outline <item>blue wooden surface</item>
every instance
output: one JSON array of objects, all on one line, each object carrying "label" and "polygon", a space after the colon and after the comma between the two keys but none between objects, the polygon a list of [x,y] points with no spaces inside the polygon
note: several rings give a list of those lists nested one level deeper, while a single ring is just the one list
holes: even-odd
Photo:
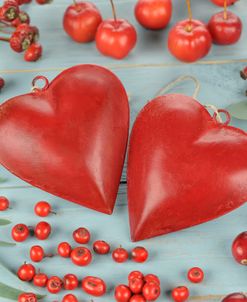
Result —
[{"label": "blue wooden surface", "polygon": [[[34,24],[39,26],[41,33],[41,40],[45,50],[43,58],[35,64],[25,63],[18,54],[9,51],[7,45],[0,44],[0,74],[5,78],[7,85],[0,95],[1,102],[16,95],[30,91],[31,80],[38,74],[45,75],[51,80],[64,68],[81,63],[97,63],[111,68],[122,80],[130,97],[131,124],[145,103],[163,86],[180,75],[189,74],[197,77],[201,83],[201,91],[197,99],[203,103],[210,103],[223,108],[229,104],[244,99],[243,92],[246,88],[246,83],[239,78],[239,71],[247,62],[247,32],[246,27],[239,43],[231,47],[222,47],[214,46],[208,57],[195,64],[189,65],[180,63],[168,54],[166,47],[167,30],[155,33],[144,30],[136,24],[133,14],[134,0],[116,0],[119,16],[127,16],[137,27],[139,40],[136,48],[126,60],[118,61],[103,57],[97,51],[94,44],[81,45],[71,42],[62,30],[61,23],[63,12],[70,1],[58,0],[44,7],[33,4],[26,7],[32,18]],[[144,264],[135,264],[130,261],[123,265],[114,263],[110,256],[96,257],[90,267],[80,268],[70,265],[70,261],[58,258],[46,259],[37,266],[50,275],[55,274],[62,276],[70,271],[81,277],[92,274],[103,277],[109,285],[109,292],[106,297],[94,301],[113,301],[113,286],[126,281],[128,272],[137,269],[158,274],[162,281],[162,295],[158,301],[171,301],[167,291],[178,285],[189,285],[193,301],[220,301],[221,295],[236,291],[246,291],[246,267],[239,266],[233,261],[230,249],[233,238],[240,232],[246,230],[247,205],[217,220],[189,229],[165,236],[159,237],[142,242],[150,251],[150,260]],[[103,215],[67,202],[30,186],[12,175],[3,168],[0,168],[0,176],[8,178],[6,182],[0,185],[0,195],[5,195],[11,200],[13,209],[0,215],[10,219],[15,223],[23,222],[29,225],[35,224],[39,219],[33,215],[33,207],[36,201],[43,199],[51,202],[58,215],[46,218],[53,226],[53,233],[49,240],[41,243],[49,253],[54,251],[58,242],[68,239],[72,244],[71,234],[74,229],[80,226],[87,226],[92,231],[92,240],[101,239],[108,240],[114,248],[121,244],[128,249],[136,245],[130,242],[127,211],[126,186],[120,187],[116,208],[112,216]],[[23,261],[28,260],[28,247],[33,244],[39,244],[34,238],[14,248],[1,248],[0,261],[14,271]],[[212,5],[209,0],[192,0],[194,16],[205,21],[220,8]],[[203,268],[207,276],[203,285],[190,285],[186,279],[186,270],[195,265]],[[174,12],[171,25],[177,21],[186,17],[185,1],[174,0]],[[241,0],[231,9],[241,16],[245,27],[247,18],[247,0]],[[111,15],[110,7],[108,1],[94,1],[102,11],[105,18]],[[193,84],[188,82],[178,86],[174,91],[192,94]],[[0,281],[5,281],[11,285],[17,285],[13,278],[0,270]],[[1,240],[10,240],[10,226],[1,227]],[[247,129],[246,122],[233,120],[232,125]],[[89,298],[78,289],[78,296],[84,301],[89,301]],[[44,301],[57,300],[51,296]],[[125,179],[125,170],[122,178]]]}]

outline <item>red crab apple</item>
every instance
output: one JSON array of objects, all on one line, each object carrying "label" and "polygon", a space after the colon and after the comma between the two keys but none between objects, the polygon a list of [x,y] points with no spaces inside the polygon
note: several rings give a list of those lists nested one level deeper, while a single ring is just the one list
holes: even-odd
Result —
[{"label": "red crab apple", "polygon": [[[222,6],[223,8],[224,4],[224,0],[211,0],[211,2],[212,2],[218,6]],[[238,1],[239,0],[227,0],[227,5],[229,5],[227,6],[232,5]]]},{"label": "red crab apple", "polygon": [[88,2],[80,2],[78,1],[71,5],[67,8],[64,14],[63,22],[63,26],[65,31],[73,40],[77,42],[82,43],[90,42],[94,40],[97,29],[99,25],[102,21],[102,18],[100,12],[96,6],[92,3]]},{"label": "red crab apple", "polygon": [[225,297],[222,301],[223,302],[245,302],[247,301],[247,297],[242,293],[234,293],[232,294],[231,294]]},{"label": "red crab apple", "polygon": [[213,15],[209,21],[208,26],[208,28],[211,34],[213,41],[215,44],[224,45],[228,45],[236,43],[240,38],[242,31],[242,23],[239,17],[235,14],[231,12],[227,11],[223,11],[217,13]]},{"label": "red crab apple", "polygon": [[108,19],[102,22],[99,26],[97,30],[96,37],[96,44],[97,48],[103,55],[112,57],[116,59],[121,59],[127,56],[131,50],[135,47],[137,39],[137,34],[134,26],[124,19],[117,18],[114,5],[112,1],[111,1],[114,19]]},{"label": "red crab apple", "polygon": [[168,24],[171,18],[172,14],[172,1],[170,0],[138,0],[135,7],[135,16],[138,22],[144,27],[148,29],[155,30],[157,30],[165,28]]}]

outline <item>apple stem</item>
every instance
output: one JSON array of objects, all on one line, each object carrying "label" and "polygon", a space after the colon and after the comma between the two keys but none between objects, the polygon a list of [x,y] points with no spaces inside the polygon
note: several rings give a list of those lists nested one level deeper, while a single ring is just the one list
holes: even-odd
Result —
[{"label": "apple stem", "polygon": [[112,9],[113,17],[115,22],[117,22],[117,18],[115,6],[113,0],[110,0],[111,5]]},{"label": "apple stem", "polygon": [[192,15],[191,2],[190,0],[186,0],[188,11],[189,26],[187,28],[188,31],[191,31],[192,29],[192,23],[191,25],[192,21]]},{"label": "apple stem", "polygon": [[227,17],[227,0],[224,0],[224,18],[226,21]]},{"label": "apple stem", "polygon": [[10,38],[4,37],[0,37],[0,41],[9,42],[10,40]]}]

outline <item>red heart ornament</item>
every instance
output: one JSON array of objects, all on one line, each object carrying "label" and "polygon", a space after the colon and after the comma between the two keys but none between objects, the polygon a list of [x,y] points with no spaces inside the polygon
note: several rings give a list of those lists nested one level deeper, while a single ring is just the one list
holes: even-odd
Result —
[{"label": "red heart ornament", "polygon": [[133,127],[130,142],[128,161],[128,195],[131,236],[132,240],[136,241],[172,232],[193,226],[211,220],[229,212],[244,204],[247,199],[247,134],[241,130],[216,121],[200,103],[188,96],[177,94],[171,94],[156,98],[147,104],[138,116]]},{"label": "red heart ornament", "polygon": [[109,214],[113,211],[123,167],[128,137],[129,121],[129,108],[127,94],[121,82],[113,73],[106,69],[95,65],[79,65],[64,71],[42,89],[36,89],[31,93],[12,98],[0,106],[0,163],[13,173],[27,182],[48,192],[92,209]]}]

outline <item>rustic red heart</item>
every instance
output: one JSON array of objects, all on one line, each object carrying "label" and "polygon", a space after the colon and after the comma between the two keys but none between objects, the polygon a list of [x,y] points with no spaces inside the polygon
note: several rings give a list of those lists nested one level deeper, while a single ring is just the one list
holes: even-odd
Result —
[{"label": "rustic red heart", "polygon": [[12,98],[0,106],[0,163],[16,175],[31,184],[53,194],[98,211],[110,214],[113,209],[117,194],[124,161],[128,136],[129,120],[129,108],[127,95],[123,86],[120,81],[113,73],[102,67],[91,65],[79,65],[64,71],[59,75],[48,85],[42,89],[36,89],[31,93]]},{"label": "rustic red heart", "polygon": [[172,94],[156,98],[147,104],[136,119],[131,135],[128,162],[128,196],[131,234],[132,240],[136,241],[172,232],[196,225],[216,218],[242,205],[247,199],[247,134],[242,130],[217,122],[202,105],[190,97],[177,94]]}]

